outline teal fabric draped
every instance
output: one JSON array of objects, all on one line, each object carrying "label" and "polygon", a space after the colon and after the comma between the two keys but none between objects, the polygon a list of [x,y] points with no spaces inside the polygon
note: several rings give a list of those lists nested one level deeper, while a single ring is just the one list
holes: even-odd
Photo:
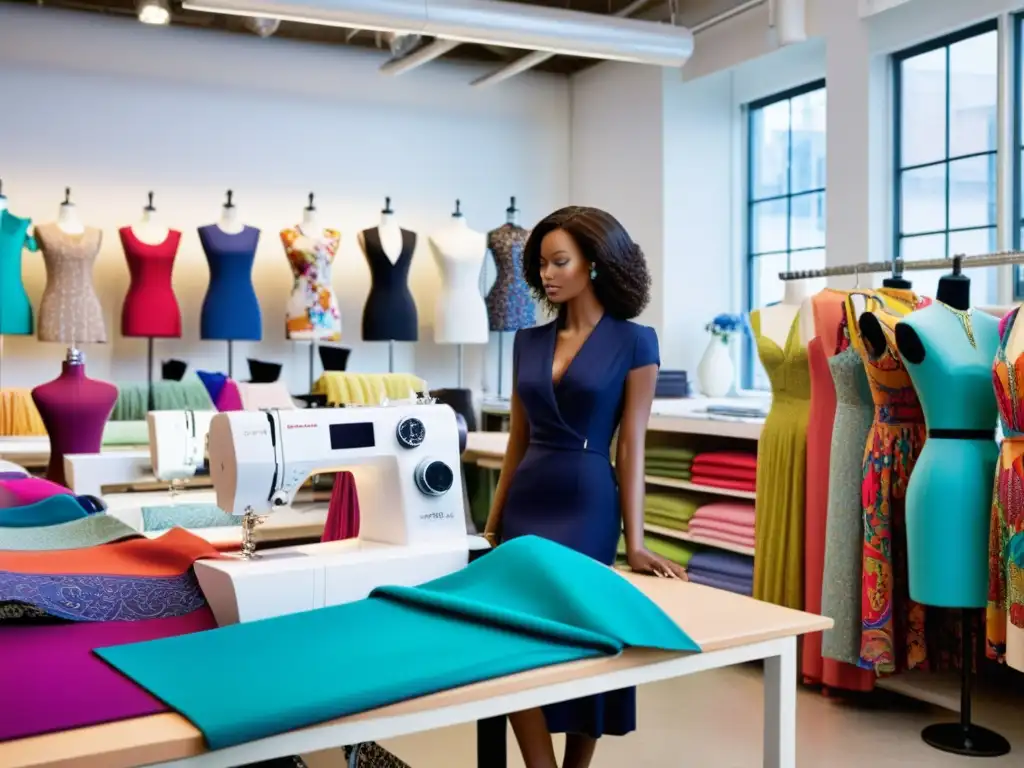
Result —
[{"label": "teal fabric draped", "polygon": [[9,528],[23,528],[56,525],[87,517],[88,512],[75,497],[69,494],[57,494],[28,505],[23,506],[0,509],[0,527]]},{"label": "teal fabric draped", "polygon": [[[553,542],[528,535],[509,541],[464,569],[418,587],[379,587],[368,598],[354,603],[177,637],[96,650],[100,657],[192,722],[204,735],[211,750],[223,748],[443,690],[528,670],[582,659],[615,655],[628,647],[646,647],[679,652],[700,652],[695,642],[638,589],[606,566]],[[273,652],[273,665],[261,664],[259,674],[253,674],[250,661]]]}]

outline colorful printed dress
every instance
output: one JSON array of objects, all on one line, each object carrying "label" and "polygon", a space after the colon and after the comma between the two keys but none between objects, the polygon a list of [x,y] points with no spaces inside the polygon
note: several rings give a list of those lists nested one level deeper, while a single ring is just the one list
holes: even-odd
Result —
[{"label": "colorful printed dress", "polygon": [[919,400],[897,350],[894,335],[895,324],[915,307],[899,301],[888,302],[884,308],[867,307],[882,328],[885,344],[882,349],[869,349],[869,342],[858,332],[860,315],[855,297],[850,297],[851,343],[862,356],[875,408],[875,415],[864,453],[861,488],[864,530],[862,557],[861,636],[860,666],[883,674],[915,668],[927,662],[927,649],[924,631],[924,607],[910,601],[906,565],[905,498],[909,477],[927,437],[924,416]]},{"label": "colorful printed dress", "polygon": [[281,231],[281,238],[294,278],[293,289],[287,306],[286,321],[286,335],[289,340],[341,341],[341,316],[332,288],[331,267],[339,245],[341,234],[336,230],[326,229],[318,233],[305,233],[300,225]]},{"label": "colorful printed dress", "polygon": [[1024,671],[1024,390],[1024,354],[1011,361],[1007,357],[1007,344],[1020,309],[1012,311],[1001,324],[1001,337],[993,368],[993,380],[1003,433],[1000,457],[997,465],[992,508],[989,551],[990,573],[989,599],[986,615],[986,648],[988,657],[1002,661],[1015,668]]}]

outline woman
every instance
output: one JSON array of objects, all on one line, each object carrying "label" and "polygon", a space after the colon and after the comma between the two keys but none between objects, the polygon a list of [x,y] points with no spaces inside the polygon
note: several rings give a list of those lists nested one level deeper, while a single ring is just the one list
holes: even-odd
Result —
[{"label": "woman", "polygon": [[[602,210],[573,206],[552,213],[534,228],[522,253],[524,275],[536,296],[558,317],[551,323],[517,332],[514,342],[510,437],[485,534],[492,542],[532,534],[551,539],[607,564],[613,564],[621,531],[625,531],[629,566],[634,570],[670,578],[686,578],[683,568],[646,550],[643,536],[644,442],[660,362],[655,331],[631,322],[649,302],[650,279],[642,252],[617,220]],[[635,729],[635,689],[627,689],[518,713],[509,717],[527,768],[557,768],[551,732],[566,733],[566,748],[561,768],[588,768],[600,735],[623,735]],[[610,443],[618,427],[615,468],[610,462]]]}]

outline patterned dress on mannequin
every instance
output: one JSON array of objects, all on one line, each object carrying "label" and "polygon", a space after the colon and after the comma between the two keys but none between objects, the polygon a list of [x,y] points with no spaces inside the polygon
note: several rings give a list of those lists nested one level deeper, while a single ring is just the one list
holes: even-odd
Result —
[{"label": "patterned dress on mannequin", "polygon": [[70,343],[100,343],[108,341],[101,304],[96,294],[93,281],[93,267],[102,242],[102,231],[88,226],[82,234],[66,234],[55,223],[36,227],[36,237],[46,265],[47,281],[39,309],[38,336],[40,340]]},{"label": "patterned dress on mannequin", "polygon": [[529,286],[524,279],[522,260],[523,250],[529,235],[529,231],[513,224],[506,224],[488,233],[487,244],[494,258],[497,274],[496,279],[486,297],[486,303],[491,331],[504,332],[535,326],[536,318],[535,304]]},{"label": "patterned dress on mannequin", "polygon": [[341,317],[331,283],[331,267],[337,251],[341,236],[337,230],[325,229],[317,233],[307,233],[298,225],[284,230],[280,234],[294,278],[292,293],[287,306],[286,325],[287,338],[294,340],[340,341],[342,328]]}]

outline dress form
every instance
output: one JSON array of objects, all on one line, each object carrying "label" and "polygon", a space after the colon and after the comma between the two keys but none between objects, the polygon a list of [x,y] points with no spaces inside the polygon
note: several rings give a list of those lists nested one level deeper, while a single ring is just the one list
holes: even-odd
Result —
[{"label": "dress form", "polygon": [[310,193],[308,206],[304,209],[301,224],[281,231],[281,238],[294,278],[292,293],[287,306],[286,333],[290,340],[323,341],[340,341],[342,329],[341,317],[332,286],[332,263],[336,255],[341,236],[340,231],[323,228],[320,224],[314,202],[314,196]]},{"label": "dress form", "polygon": [[22,254],[25,249],[34,252],[38,250],[37,242],[31,234],[32,227],[30,219],[18,217],[12,214],[7,206],[7,198],[0,195],[0,338],[4,335],[30,335],[33,331],[33,314],[32,307],[24,287],[22,275]]},{"label": "dress form", "polygon": [[507,211],[506,224],[488,233],[487,246],[494,260],[497,276],[486,297],[490,330],[500,332],[516,331],[536,324],[536,307],[530,289],[523,276],[522,254],[530,232],[518,224],[519,214],[514,196]]},{"label": "dress form", "polygon": [[805,307],[805,302],[815,291],[815,282],[810,280],[790,280],[784,282],[784,296],[780,303],[759,309],[760,334],[782,348],[788,340],[790,330],[795,318],[799,316],[798,328],[799,338],[802,348],[806,346],[814,335],[813,314],[810,310],[810,306]]},{"label": "dress form", "polygon": [[80,235],[85,232],[85,227],[78,214],[77,208],[70,198],[70,188],[66,188],[65,193],[65,198],[59,209],[58,213],[57,224],[61,231],[69,235]]},{"label": "dress form", "polygon": [[[137,224],[119,229],[119,234],[130,274],[130,284],[122,308],[121,330],[124,337],[163,338],[179,338],[182,332],[181,311],[172,286],[173,268],[182,233],[162,226],[157,219],[151,192],[148,201]],[[152,358],[148,378],[152,377]],[[150,343],[150,359],[153,347]]]},{"label": "dress form", "polygon": [[32,389],[32,397],[48,433],[50,442],[50,458],[47,473],[48,480],[65,485],[64,455],[74,453],[99,453],[101,446],[103,428],[112,411],[119,392],[114,385],[86,377],[84,355],[75,348],[70,348],[62,367],[62,372],[56,379]]},{"label": "dress form", "polygon": [[154,193],[149,191],[147,203],[138,222],[131,227],[132,233],[138,241],[146,245],[156,246],[162,244],[167,239],[170,229],[160,221],[153,203]]}]

